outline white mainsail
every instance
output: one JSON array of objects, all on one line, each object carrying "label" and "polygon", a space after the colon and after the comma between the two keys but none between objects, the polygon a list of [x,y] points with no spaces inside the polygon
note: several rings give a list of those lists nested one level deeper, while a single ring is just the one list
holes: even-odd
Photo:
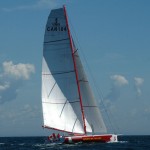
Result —
[{"label": "white mainsail", "polygon": [[[44,126],[50,128],[62,131],[70,132],[75,133],[81,133],[81,134],[85,132],[85,125],[86,127],[86,132],[92,132],[93,127],[95,132],[106,132],[106,128],[104,124],[103,120],[98,107],[95,101],[82,65],[77,51],[75,51],[75,46],[71,44],[70,40],[72,40],[70,35],[65,12],[65,8],[56,9],[52,10],[48,18],[48,19],[45,31],[44,42],[43,54],[42,67],[42,102],[43,112]],[[76,80],[78,75],[78,81]],[[81,94],[79,95],[79,89]],[[83,98],[81,100],[80,96]],[[76,63],[76,66],[73,64]]]}]

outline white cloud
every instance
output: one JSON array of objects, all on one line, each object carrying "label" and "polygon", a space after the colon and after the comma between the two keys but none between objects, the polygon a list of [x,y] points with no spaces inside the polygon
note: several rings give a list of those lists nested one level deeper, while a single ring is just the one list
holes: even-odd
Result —
[{"label": "white cloud", "polygon": [[21,63],[15,64],[11,61],[6,61],[2,63],[3,72],[0,72],[0,104],[3,104],[10,101],[15,100],[18,95],[20,88],[23,84],[24,82],[25,84],[24,80],[29,80],[31,76],[35,71],[35,69],[34,65],[30,64],[25,64]]},{"label": "white cloud", "polygon": [[120,87],[128,84],[128,81],[124,76],[120,75],[115,75],[111,76],[111,78],[114,82],[115,85]]},{"label": "white cloud", "polygon": [[[0,91],[3,91],[9,88],[10,86],[9,82],[6,82],[2,85],[0,85]],[[0,98],[1,98],[1,97],[0,96]]]},{"label": "white cloud", "polygon": [[11,61],[6,62],[8,61],[4,62],[3,63],[3,67],[5,76],[6,75],[11,76],[17,79],[23,79],[27,80],[29,79],[31,74],[35,72],[35,70],[34,65],[30,64],[22,64],[24,63],[13,64],[13,62]]},{"label": "white cloud", "polygon": [[10,8],[3,8],[2,10],[6,12],[9,12],[19,10],[29,10],[36,9],[34,10],[41,9],[47,9],[45,8],[51,9],[55,7],[56,7],[58,2],[55,0],[39,0],[37,1],[36,2],[36,3],[29,5],[21,5],[16,7]]},{"label": "white cloud", "polygon": [[142,94],[141,87],[143,85],[144,81],[144,79],[139,77],[136,77],[134,78],[136,91],[138,96],[140,96]]},{"label": "white cloud", "polygon": [[145,79],[138,77],[136,77],[134,78],[135,82],[136,87],[137,86],[141,86],[143,84],[144,80]]},{"label": "white cloud", "polygon": [[124,76],[120,75],[113,75],[110,77],[113,81],[113,83],[111,87],[110,91],[105,98],[106,99],[112,101],[112,100],[116,100],[120,97],[121,91],[121,87],[122,87],[129,84],[128,81]]},{"label": "white cloud", "polygon": [[3,88],[1,88],[0,93],[0,104],[5,104],[3,103],[9,102],[16,99],[16,98],[18,94],[18,90],[22,84],[23,83],[18,80],[14,80],[12,81],[7,78],[4,78],[4,80],[7,80],[7,83],[3,83]]}]

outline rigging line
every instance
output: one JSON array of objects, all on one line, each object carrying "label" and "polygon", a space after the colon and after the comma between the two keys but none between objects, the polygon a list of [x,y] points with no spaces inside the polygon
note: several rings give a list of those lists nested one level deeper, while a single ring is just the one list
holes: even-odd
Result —
[{"label": "rigging line", "polygon": [[[80,47],[79,42],[75,31],[73,26],[71,22],[71,19],[69,18],[70,19],[70,23],[72,27],[73,30],[72,30],[74,34],[75,40],[77,41],[76,45],[78,46],[78,44],[80,49],[81,45]],[[76,48],[77,50],[75,54],[73,55],[81,61],[80,57],[79,56],[80,50],[78,54],[77,51],[78,53],[78,48]],[[86,82],[82,81],[79,83],[88,83],[89,81]],[[89,113],[92,113],[91,109],[90,108]],[[82,67],[82,68],[84,72],[83,64]],[[89,102],[86,103],[90,106]],[[75,46],[75,41],[73,41],[74,43]],[[82,56],[82,55],[81,54],[81,56]]]},{"label": "rigging line", "polygon": [[73,54],[75,54],[78,50],[79,49],[76,49]]},{"label": "rigging line", "polygon": [[[78,44],[78,46],[79,46],[83,56],[83,60],[84,59],[87,66],[88,67],[86,67],[88,71],[89,69],[89,73],[91,74],[92,79],[94,83],[95,88],[98,94],[98,95],[101,99],[102,104],[104,108],[104,110],[106,113],[106,115],[111,126],[111,127],[113,130],[114,132],[114,128],[111,121],[110,117],[106,108],[103,101],[103,96],[101,96],[102,94],[101,90],[99,94],[99,92],[97,88],[96,83],[92,74],[90,71],[90,68],[88,64],[85,56],[80,44],[75,31],[73,25],[72,25],[70,20],[70,25],[71,25],[73,30],[72,30],[74,34],[74,36]],[[113,116],[111,112],[109,110],[110,115]],[[119,127],[117,127],[116,123],[115,126],[116,127],[119,129]]]},{"label": "rigging line", "polygon": [[79,82],[89,82],[86,80],[79,80]]},{"label": "rigging line", "polygon": [[[77,57],[80,59],[79,54],[81,52],[79,51],[79,53],[77,53],[78,52],[78,48],[76,47],[77,46],[79,45],[79,49],[81,47],[77,37],[74,27],[73,27],[73,24],[71,23],[71,20],[70,17],[68,16],[70,24],[71,25],[72,29],[73,32],[72,33],[73,33],[73,37],[75,37],[75,39],[76,41],[73,40],[73,42],[75,49],[77,50],[75,51],[76,53],[74,53],[74,55],[77,58]],[[75,42],[77,41],[76,46],[75,46]],[[82,69],[84,70],[82,65]],[[90,105],[88,101],[88,105]],[[90,111],[92,113],[91,110]],[[83,56],[81,55],[81,56]],[[81,51],[82,52],[82,51]],[[81,60],[80,60],[81,61]],[[88,82],[88,81],[87,82]]]},{"label": "rigging line", "polygon": [[[108,113],[108,110],[107,110],[103,100],[104,100],[103,95],[100,89],[98,89],[98,86],[96,84],[95,78],[94,78],[92,73],[88,64],[85,56],[83,52],[82,50],[83,57],[87,66],[87,70],[88,69],[93,81],[94,85],[95,88],[97,92],[99,97],[100,97],[101,102],[105,112],[109,122],[110,126],[115,133],[115,129],[116,126],[118,128],[116,124],[115,124],[115,128],[113,124],[112,123],[112,122],[110,118],[114,117],[113,116],[111,112],[109,111]],[[110,117],[111,114],[112,117]],[[110,112],[110,116],[109,114]]]},{"label": "rigging line", "polygon": [[64,72],[66,71],[63,72],[53,73],[49,74],[51,73],[44,73],[41,75],[53,75],[64,74],[71,73],[75,71],[73,70],[69,71]]},{"label": "rigging line", "polygon": [[91,107],[98,108],[98,106],[82,106],[85,107]]},{"label": "rigging line", "polygon": [[[115,133],[116,129],[116,127],[119,131],[119,127],[117,125],[115,119],[114,121],[114,116],[110,110],[109,112],[104,103],[104,100],[102,92],[98,87],[96,84],[96,82],[93,76],[92,77],[94,82],[94,85],[100,98],[101,98],[101,102],[103,106],[105,112],[106,112],[108,119],[110,123],[110,126]],[[92,73],[90,74],[92,75]]]},{"label": "rigging line", "polygon": [[60,42],[60,41],[69,40],[69,38],[65,38],[67,39],[63,39],[51,41],[44,42],[44,44],[49,43]]},{"label": "rigging line", "polygon": [[60,114],[59,117],[61,117],[63,111],[67,102],[67,99],[66,102],[65,102]]},{"label": "rigging line", "polygon": [[[103,101],[102,91],[101,93],[100,88],[99,90],[96,84],[95,78],[94,78],[92,73],[91,72],[90,68],[85,57],[84,55],[84,57],[85,61],[87,65],[87,70],[88,68],[89,72],[91,75],[93,82],[95,88],[97,92],[99,97],[100,97],[100,100],[102,104],[107,117],[111,128],[112,128],[113,131],[115,131],[114,127],[111,120],[108,112]],[[83,55],[83,52],[82,53]],[[112,114],[111,113],[111,115],[112,115]]]},{"label": "rigging line", "polygon": [[48,97],[49,97],[56,84],[56,81],[53,86],[48,95]]},{"label": "rigging line", "polygon": [[72,131],[73,132],[75,125],[78,119],[76,118],[75,122],[73,126]]},{"label": "rigging line", "polygon": [[71,49],[73,62],[74,66],[76,79],[78,92],[80,101],[80,105],[81,109],[82,117],[83,122],[84,132],[86,135],[86,130],[85,117],[83,108],[82,103],[82,98],[81,94],[80,87],[78,80],[78,74],[77,69],[76,62],[73,52],[74,54],[74,50],[72,36],[71,35],[69,26],[68,21],[68,17],[66,12],[66,8],[67,7],[63,6],[64,10],[64,13],[66,21],[66,25],[68,30],[68,34],[70,43],[70,47]]}]

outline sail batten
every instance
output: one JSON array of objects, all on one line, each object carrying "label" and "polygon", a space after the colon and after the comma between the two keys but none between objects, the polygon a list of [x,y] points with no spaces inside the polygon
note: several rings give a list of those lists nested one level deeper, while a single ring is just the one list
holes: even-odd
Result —
[{"label": "sail batten", "polygon": [[56,72],[49,74],[51,73],[44,73],[41,75],[51,75],[55,76],[53,75],[65,74],[74,72],[74,70],[72,70],[68,71],[64,72],[66,71],[62,72],[63,71],[58,72]]},{"label": "sail batten", "polygon": [[70,40],[68,38],[66,39],[61,39],[53,41],[50,41],[44,42],[44,44],[49,43],[60,42],[61,41]]},{"label": "sail batten", "polygon": [[[79,103],[81,101],[74,101],[70,102],[68,101],[64,103],[58,103],[46,102],[43,101],[43,103],[56,104],[60,104],[73,103]],[[85,105],[84,107],[86,107]],[[89,106],[88,105],[88,107],[89,107]]]}]

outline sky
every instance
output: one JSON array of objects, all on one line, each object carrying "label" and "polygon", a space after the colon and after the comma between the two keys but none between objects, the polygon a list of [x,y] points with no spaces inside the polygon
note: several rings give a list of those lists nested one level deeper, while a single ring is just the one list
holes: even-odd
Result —
[{"label": "sky", "polygon": [[[71,27],[71,31],[75,33],[79,43],[79,53],[85,57],[90,69],[85,69],[93,88],[93,84],[91,72],[97,87],[100,91],[103,98],[103,102],[108,112],[116,133],[123,134],[136,135],[140,134],[149,135],[150,131],[150,60],[150,0],[102,0],[54,0],[6,0],[0,2],[0,88],[0,136],[34,136],[49,135],[48,129],[42,129],[43,122],[42,117],[41,92],[41,74],[42,56],[44,33],[46,22],[51,9],[58,8],[65,4],[67,9],[69,20]],[[105,117],[105,112],[102,108],[102,112]]]}]

